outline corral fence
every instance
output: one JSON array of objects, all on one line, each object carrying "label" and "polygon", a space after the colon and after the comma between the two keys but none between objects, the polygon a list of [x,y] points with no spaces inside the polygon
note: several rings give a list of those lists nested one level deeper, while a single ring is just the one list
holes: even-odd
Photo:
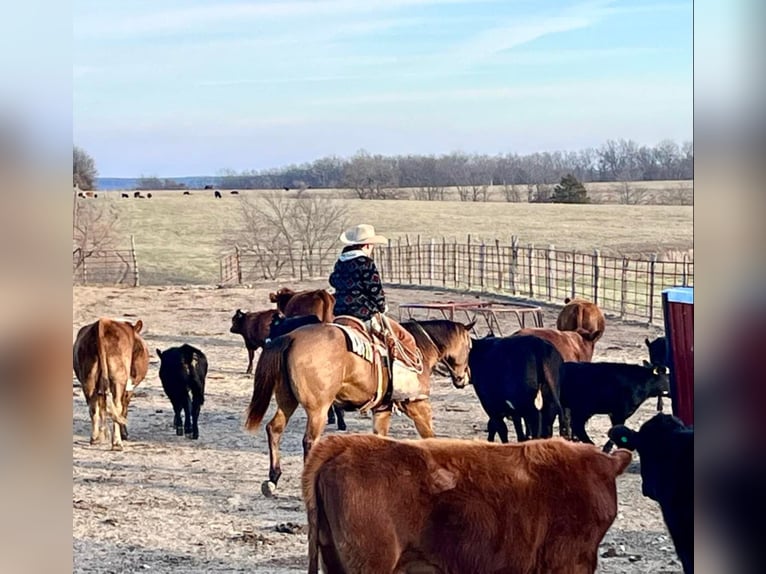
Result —
[{"label": "corral fence", "polygon": [[84,285],[120,285],[139,286],[139,270],[134,241],[131,236],[131,245],[130,249],[114,250],[115,249],[86,251],[76,247],[73,251],[73,284]]},{"label": "corral fence", "polygon": [[[429,286],[508,295],[540,302],[563,303],[564,297],[583,297],[596,303],[606,312],[624,319],[653,323],[662,321],[661,290],[675,286],[693,286],[693,259],[686,253],[679,260],[663,261],[656,255],[637,257],[602,255],[598,249],[590,253],[558,249],[553,246],[537,247],[531,244],[521,245],[517,237],[512,237],[510,245],[496,240],[490,243],[472,241],[470,235],[465,243],[449,242],[445,239],[424,241],[399,238],[377,248],[375,258],[385,284],[404,286]],[[321,258],[302,247],[272,253],[272,258],[238,250],[220,259],[221,284],[230,285],[277,279],[299,280],[329,276],[338,251],[326,252]]]}]

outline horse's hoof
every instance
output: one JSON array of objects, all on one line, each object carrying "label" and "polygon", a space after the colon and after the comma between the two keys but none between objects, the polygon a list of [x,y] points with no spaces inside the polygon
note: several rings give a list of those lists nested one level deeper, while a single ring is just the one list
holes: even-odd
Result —
[{"label": "horse's hoof", "polygon": [[264,496],[268,498],[272,498],[276,492],[277,486],[275,483],[270,480],[267,480],[262,483],[261,489]]},{"label": "horse's hoof", "polygon": [[112,446],[112,450],[115,451],[123,451],[123,447],[122,444],[115,444],[113,445]]}]

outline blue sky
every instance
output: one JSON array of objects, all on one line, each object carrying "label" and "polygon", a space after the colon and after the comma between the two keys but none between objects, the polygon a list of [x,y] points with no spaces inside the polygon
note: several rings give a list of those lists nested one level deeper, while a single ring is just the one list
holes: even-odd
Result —
[{"label": "blue sky", "polygon": [[650,146],[667,137],[679,142],[693,138],[692,2],[675,0],[566,1],[504,0],[296,0],[253,2],[226,0],[74,0],[73,139],[95,157],[101,176],[180,175],[214,175],[220,168],[259,169],[312,160],[329,154],[348,156],[360,149],[387,154],[468,152],[493,153],[571,150],[600,145],[608,138],[629,138]]}]

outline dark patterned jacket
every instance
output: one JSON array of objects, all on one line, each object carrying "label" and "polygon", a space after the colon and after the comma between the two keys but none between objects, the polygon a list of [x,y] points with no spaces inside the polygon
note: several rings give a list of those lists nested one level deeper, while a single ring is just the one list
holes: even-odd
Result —
[{"label": "dark patterned jacket", "polygon": [[335,289],[335,298],[334,315],[350,315],[362,320],[370,319],[373,314],[377,312],[383,313],[386,308],[385,296],[377,267],[372,259],[363,255],[347,258],[342,255],[336,263],[334,269],[329,278],[330,285]]}]

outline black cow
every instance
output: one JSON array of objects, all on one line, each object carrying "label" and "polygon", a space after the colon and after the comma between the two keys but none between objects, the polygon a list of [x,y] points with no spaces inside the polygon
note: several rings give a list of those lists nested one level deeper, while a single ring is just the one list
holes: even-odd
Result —
[{"label": "black cow", "polygon": [[[190,195],[192,194],[188,191],[184,191],[183,194],[183,195],[188,196],[186,195]],[[207,185],[206,188],[207,190]]]},{"label": "black cow", "polygon": [[215,190],[214,193],[215,198],[221,198],[222,196],[221,192],[217,190]]},{"label": "black cow", "polygon": [[[213,189],[213,185],[207,184],[204,187],[205,190],[211,190]],[[186,191],[185,194],[187,193]]]},{"label": "black cow", "polygon": [[[552,344],[541,338],[528,335],[518,335],[511,337],[487,337],[473,341],[469,357],[469,364],[472,384],[483,408],[489,416],[488,429],[488,441],[493,442],[497,433],[503,443],[508,442],[508,431],[504,418],[512,418],[518,441],[540,437],[547,438],[552,436],[554,419],[558,415],[562,425],[564,420],[558,395],[558,371],[563,362],[560,354]],[[522,418],[526,423],[526,433],[522,425]],[[562,434],[568,434],[564,428]]]},{"label": "black cow", "polygon": [[[316,315],[300,315],[287,317],[277,312],[272,316],[267,342],[280,336],[288,333],[303,326],[322,322]],[[345,431],[347,427],[345,422],[343,410],[339,407],[333,404],[328,411],[328,424],[335,424],[337,419],[337,428]]]},{"label": "black cow", "polygon": [[142,196],[139,191],[134,191],[133,196],[135,198],[141,198]]},{"label": "black cow", "polygon": [[645,338],[645,343],[648,349],[649,355],[649,363],[655,366],[662,366],[669,367],[668,358],[666,337],[661,336],[651,341],[647,338]]},{"label": "black cow", "polygon": [[146,198],[151,198],[152,196],[152,194],[151,193],[147,193]]},{"label": "black cow", "polygon": [[[623,424],[647,398],[660,396],[669,390],[668,374],[666,367],[649,367],[641,365],[607,362],[565,362],[559,372],[560,401],[573,436],[584,442],[593,443],[585,431],[586,422],[595,414],[608,414],[613,426]],[[614,444],[609,440],[604,446],[604,451],[608,452]]]},{"label": "black cow", "polygon": [[[172,347],[164,351],[156,350],[158,356],[161,360],[159,375],[164,390],[173,405],[174,413],[174,423],[177,435],[187,434],[192,439],[198,439],[199,435],[198,424],[198,418],[201,406],[204,402],[204,392],[205,382],[208,366],[206,357],[202,351],[188,344],[184,344],[179,347]],[[184,413],[184,422],[182,427],[181,416],[182,409]]]},{"label": "black cow", "polygon": [[237,190],[233,190],[229,192],[231,193],[229,194],[234,195],[239,195],[239,191]]},{"label": "black cow", "polygon": [[129,198],[129,195],[126,193],[121,193],[121,198]]},{"label": "black cow", "polygon": [[609,430],[609,438],[620,447],[639,451],[643,494],[659,503],[666,524],[685,574],[693,573],[694,529],[694,478],[693,427],[686,427],[681,420],[671,415],[659,413],[642,425],[637,433],[621,424]]}]

